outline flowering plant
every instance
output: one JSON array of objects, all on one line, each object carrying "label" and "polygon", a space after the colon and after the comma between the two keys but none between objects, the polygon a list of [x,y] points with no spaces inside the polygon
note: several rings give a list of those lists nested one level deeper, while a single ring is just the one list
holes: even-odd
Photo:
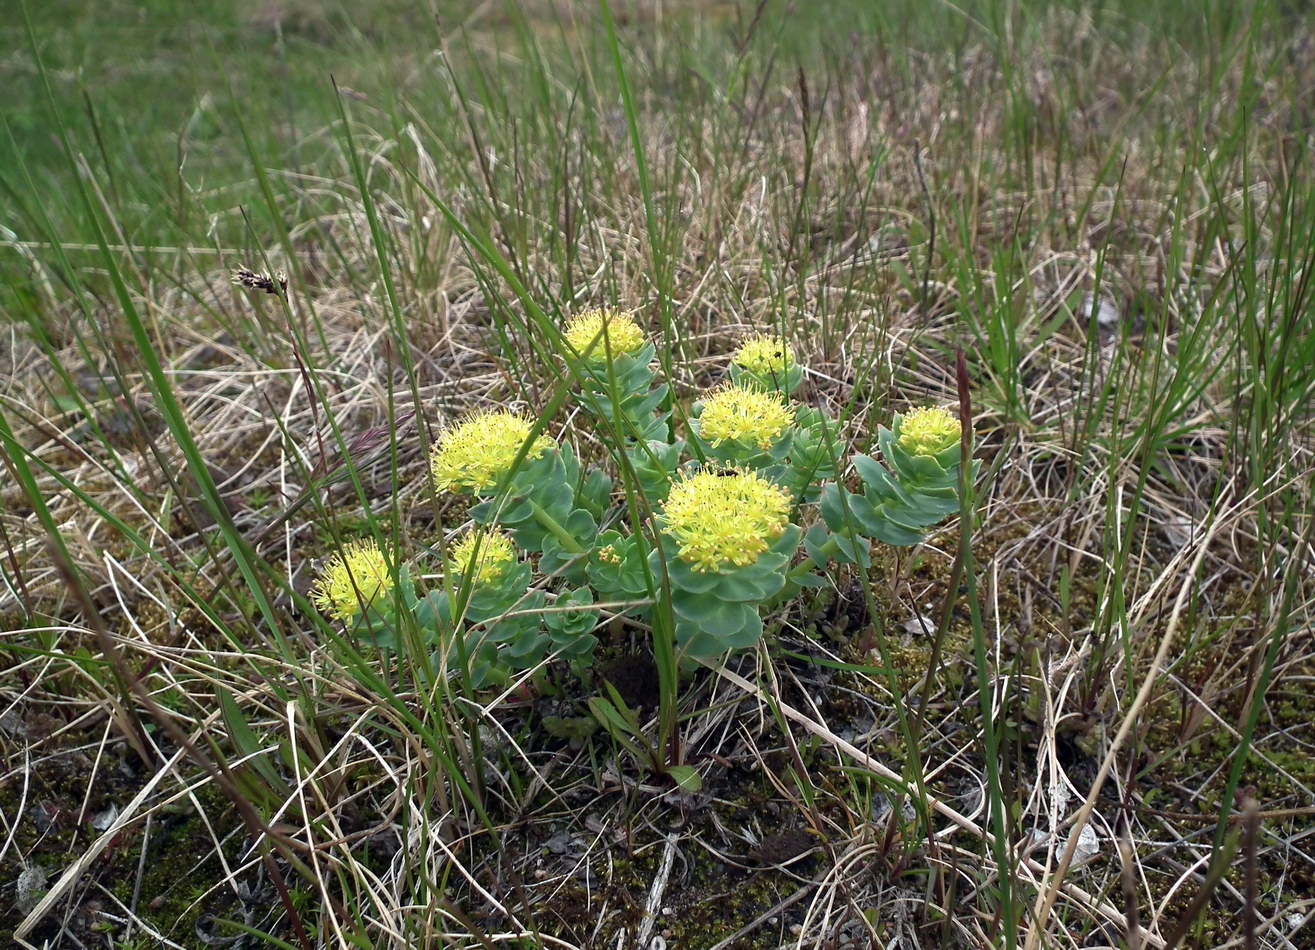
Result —
[{"label": "flowering plant", "polygon": [[[844,449],[836,422],[823,409],[794,401],[805,373],[786,341],[765,334],[749,337],[731,358],[727,379],[680,412],[653,366],[655,347],[629,312],[591,309],[569,321],[561,335],[561,357],[578,385],[578,403],[609,455],[586,467],[567,443],[550,437],[540,419],[504,410],[478,412],[440,432],[429,459],[432,479],[438,490],[468,495],[471,526],[448,549],[442,586],[419,597],[407,570],[371,543],[352,543],[326,565],[312,598],[320,610],[386,649],[403,649],[407,629],[477,686],[497,683],[554,657],[585,664],[597,643],[594,631],[604,612],[645,622],[676,658],[711,660],[758,643],[763,633],[762,609],[809,586],[821,586],[828,563],[870,565],[872,541],[895,545],[918,544],[931,526],[959,509],[960,462],[966,440],[957,416],[942,408],[914,409],[879,429],[877,441],[883,462],[863,453],[851,458],[859,490],[851,492],[837,476]],[[614,474],[623,480],[626,492],[614,493]]]}]

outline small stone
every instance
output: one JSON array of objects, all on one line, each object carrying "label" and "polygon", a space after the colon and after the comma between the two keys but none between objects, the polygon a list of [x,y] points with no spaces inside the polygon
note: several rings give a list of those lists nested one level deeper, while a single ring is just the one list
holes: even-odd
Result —
[{"label": "small stone", "polygon": [[672,916],[674,913],[674,909],[670,907],[664,907],[660,910],[663,916]]},{"label": "small stone", "polygon": [[1120,322],[1121,316],[1119,308],[1113,300],[1102,295],[1099,299],[1094,299],[1090,294],[1083,298],[1078,317],[1084,321],[1089,320],[1094,316],[1096,324],[1103,329],[1112,329]]},{"label": "small stone", "polygon": [[903,621],[901,625],[905,632],[911,636],[920,637],[935,633],[937,629],[937,622],[929,615],[914,614],[908,619]]},{"label": "small stone", "polygon": [[25,914],[31,911],[46,891],[46,872],[39,865],[33,864],[27,866],[19,875],[15,884],[16,896],[16,903],[20,911]]},{"label": "small stone", "polygon": [[91,823],[94,830],[102,832],[108,830],[119,816],[120,810],[116,804],[112,803],[103,811],[92,816]]},{"label": "small stone", "polygon": [[25,728],[22,718],[16,710],[12,708],[0,716],[0,730],[8,734],[15,736],[21,736]]}]

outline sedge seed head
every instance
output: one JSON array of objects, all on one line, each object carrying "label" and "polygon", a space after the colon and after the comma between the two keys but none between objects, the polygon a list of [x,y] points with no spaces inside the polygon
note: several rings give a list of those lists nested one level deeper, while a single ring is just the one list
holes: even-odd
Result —
[{"label": "sedge seed head", "polygon": [[367,606],[383,599],[394,584],[387,560],[376,542],[371,539],[361,539],[346,544],[326,561],[311,592],[311,600],[321,612],[337,620],[348,621]]},{"label": "sedge seed head", "polygon": [[732,357],[732,362],[755,375],[762,377],[783,376],[796,362],[795,355],[791,347],[779,336],[758,333],[746,338]]},{"label": "sedge seed head", "polygon": [[[430,465],[439,490],[467,489],[474,492],[493,486],[515,461],[523,444],[529,439],[534,424],[528,416],[508,411],[482,411],[445,430],[440,436],[432,451]],[[527,462],[536,459],[555,445],[550,438],[542,434],[535,437],[524,458]]]},{"label": "sedge seed head", "polygon": [[589,353],[588,359],[606,361],[611,356],[638,351],[646,342],[646,335],[636,322],[630,312],[607,309],[591,309],[574,316],[567,325],[564,332],[565,338],[574,352],[582,354]]},{"label": "sedge seed head", "polygon": [[473,587],[498,581],[517,560],[516,550],[511,540],[503,533],[475,528],[467,530],[451,549],[451,563],[455,572],[464,576],[470,576]]},{"label": "sedge seed head", "polygon": [[944,407],[925,407],[915,409],[903,416],[898,443],[906,451],[913,455],[932,456],[959,442],[961,435],[961,427],[958,417]]},{"label": "sedge seed head", "polygon": [[716,571],[728,566],[742,567],[752,564],[781,535],[789,521],[791,498],[785,490],[751,471],[705,468],[677,481],[672,487],[661,516],[666,531],[677,543],[681,559],[691,563],[696,571]]},{"label": "sedge seed head", "polygon": [[699,422],[699,432],[714,448],[729,439],[756,446],[766,451],[794,421],[794,412],[779,393],[765,391],[755,386],[738,383],[727,383],[710,393],[705,399]]}]

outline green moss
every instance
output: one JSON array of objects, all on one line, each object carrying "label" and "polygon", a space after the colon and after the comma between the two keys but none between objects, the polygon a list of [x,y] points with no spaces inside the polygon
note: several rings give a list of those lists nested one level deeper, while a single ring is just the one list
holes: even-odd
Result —
[{"label": "green moss", "polygon": [[[207,914],[223,917],[234,905],[231,891],[226,888],[212,890],[213,884],[224,876],[224,870],[216,855],[210,828],[191,804],[180,802],[180,810],[153,822],[150,842],[144,842],[141,835],[135,836],[133,845],[121,858],[125,870],[139,866],[143,843],[150,847],[142,867],[138,914],[159,932],[180,942],[192,940],[197,919]],[[221,791],[210,784],[197,791],[196,797],[215,834],[222,840],[238,821],[234,808]],[[127,905],[137,885],[135,872],[116,876],[110,890]],[[216,934],[235,936],[237,931],[227,931],[217,924]]]}]

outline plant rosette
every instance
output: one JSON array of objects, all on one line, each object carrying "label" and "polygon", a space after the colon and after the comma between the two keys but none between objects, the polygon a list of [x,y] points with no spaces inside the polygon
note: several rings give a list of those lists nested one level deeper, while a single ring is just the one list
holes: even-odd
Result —
[{"label": "plant rosette", "polygon": [[391,558],[374,540],[368,538],[346,542],[324,562],[310,591],[310,600],[324,616],[341,622],[349,633],[381,649],[395,651],[399,649],[398,601],[407,610],[413,609],[416,602],[415,589],[407,566],[401,566],[395,573],[390,565]]},{"label": "plant rosette", "polygon": [[644,545],[641,538],[634,536],[625,536],[612,528],[599,534],[597,546],[592,553],[587,571],[590,583],[604,600],[618,602],[648,600],[650,596],[650,575],[646,570],[649,545]]},{"label": "plant rosette", "polygon": [[763,471],[771,477],[778,477],[785,472],[786,458],[790,455],[796,410],[779,393],[761,388],[757,384],[743,385],[732,382],[712,390],[693,405],[690,423],[691,436],[704,456],[726,466],[740,466]]},{"label": "plant rosette", "polygon": [[611,361],[595,350],[592,357],[581,360],[568,356],[581,381],[580,402],[589,413],[602,422],[622,425],[621,435],[646,440],[660,437],[664,433],[669,415],[657,413],[670,391],[666,383],[655,385],[656,372],[652,366],[656,350],[652,342],[644,344],[638,351],[613,354]]},{"label": "plant rosette", "polygon": [[[680,651],[690,658],[714,659],[731,651],[754,646],[764,634],[759,608],[785,586],[787,569],[800,542],[802,530],[792,523],[753,563],[742,567],[727,566],[717,570],[701,570],[680,557],[678,543],[665,535],[662,540],[670,587],[670,605],[675,617],[675,635]],[[657,550],[650,553],[650,568],[660,572]]]},{"label": "plant rosette", "polygon": [[652,505],[660,504],[667,498],[672,484],[681,464],[680,459],[685,446],[684,440],[679,438],[670,443],[659,440],[649,440],[631,447],[626,455],[644,498]]},{"label": "plant rosette", "polygon": [[418,603],[415,586],[407,566],[399,568],[396,589],[384,597],[372,601],[362,609],[358,610],[345,625],[346,630],[354,637],[381,650],[398,653],[402,648],[402,627],[401,614],[398,609],[398,597],[401,596],[402,610],[413,613]]},{"label": "plant rosette", "polygon": [[731,379],[737,383],[750,383],[768,391],[778,392],[787,397],[801,384],[804,369],[797,362],[792,348],[779,336],[760,334],[754,334],[743,341],[732,357],[730,371]]},{"label": "plant rosette", "polygon": [[590,657],[598,641],[592,632],[597,626],[600,610],[591,608],[594,602],[593,592],[586,586],[561,592],[543,617],[553,651],[560,657],[576,664]]},{"label": "plant rosette", "polygon": [[[478,524],[509,529],[519,547],[540,553],[540,570],[545,574],[561,574],[571,581],[582,579],[584,568],[583,556],[593,547],[598,529],[595,517],[590,510],[610,488],[610,483],[600,480],[581,479],[578,462],[567,446],[552,449],[520,468],[511,479],[504,493],[491,495],[471,506],[469,515]],[[592,491],[578,500],[579,488],[588,484]],[[582,501],[587,507],[577,507],[577,500]]]},{"label": "plant rosette", "polygon": [[637,323],[632,312],[606,308],[591,308],[577,314],[570,319],[561,333],[566,359],[583,365],[608,363],[630,354],[637,354],[648,348],[648,359],[652,358],[653,347],[644,331]]},{"label": "plant rosette", "polygon": [[[959,510],[959,473],[961,450],[957,420],[945,409],[917,410],[907,416],[896,414],[890,428],[880,427],[877,442],[890,471],[871,455],[856,455],[851,459],[863,486],[862,494],[852,493],[831,482],[822,493],[819,509],[825,523],[837,539],[852,538],[847,548],[839,539],[841,560],[854,553],[853,528],[863,537],[896,546],[908,546],[924,541],[928,528]],[[810,547],[827,547],[816,534]],[[980,461],[972,462],[973,479],[980,469]]]},{"label": "plant rosette", "polygon": [[460,666],[462,649],[457,649],[456,638],[460,636],[470,671],[472,687],[479,688],[504,681],[511,672],[533,667],[542,657],[551,639],[543,630],[542,613],[546,598],[543,591],[528,591],[533,569],[528,562],[516,561],[499,572],[480,569],[479,576],[468,578],[454,566],[453,571],[454,590],[443,589],[432,591],[418,603],[413,615],[429,641],[438,642],[450,665]]},{"label": "plant rosette", "polygon": [[838,425],[822,410],[809,406],[801,406],[796,409],[796,424],[793,430],[789,448],[788,463],[780,482],[790,490],[798,504],[817,502],[822,492],[821,483],[836,477],[836,462],[844,456],[845,444],[838,434]]},{"label": "plant rosette", "polygon": [[675,483],[659,517],[662,547],[649,553],[649,571],[655,576],[669,578],[666,592],[676,618],[675,635],[681,650],[691,657],[710,658],[755,644],[763,633],[759,607],[785,586],[786,570],[800,541],[800,529],[789,522],[791,499],[786,491],[757,473],[744,469],[722,471],[706,468],[684,476]]}]

